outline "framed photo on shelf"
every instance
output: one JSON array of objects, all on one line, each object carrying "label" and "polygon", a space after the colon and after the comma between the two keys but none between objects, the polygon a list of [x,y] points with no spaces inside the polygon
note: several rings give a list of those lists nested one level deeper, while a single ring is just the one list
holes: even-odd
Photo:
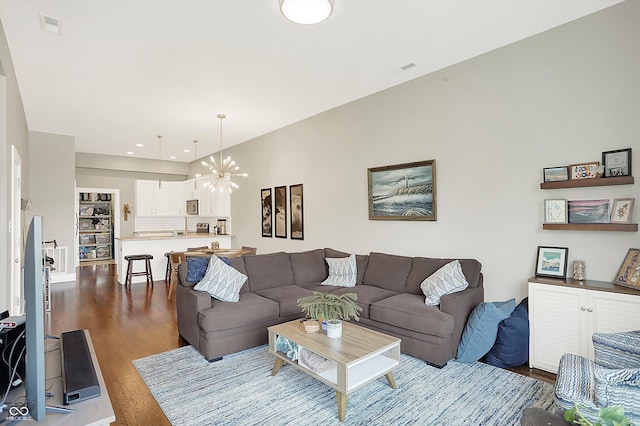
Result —
[{"label": "framed photo on shelf", "polygon": [[611,208],[611,212],[610,223],[630,223],[632,215],[635,198],[625,198],[623,199],[614,199]]},{"label": "framed photo on shelf", "polygon": [[572,200],[568,201],[568,223],[609,223],[610,219],[609,208],[609,199],[602,199],[600,200]]},{"label": "framed photo on shelf", "polygon": [[262,237],[272,237],[272,191],[270,187],[265,189],[261,189],[261,207],[262,215],[261,219],[262,229]]},{"label": "framed photo on shelf", "polygon": [[569,170],[568,166],[560,166],[556,167],[543,168],[543,182],[565,181],[569,180]]},{"label": "framed photo on shelf", "polygon": [[187,200],[186,203],[186,214],[191,215],[198,215],[199,213],[199,200],[195,199],[193,200]]},{"label": "framed photo on shelf", "polygon": [[570,172],[570,179],[572,180],[585,179],[596,178],[598,171],[600,165],[599,162],[591,162],[588,163],[573,164],[569,166]]},{"label": "framed photo on shelf", "polygon": [[409,220],[436,221],[436,166],[435,159],[417,162],[378,167],[368,169],[369,220]]},{"label": "framed photo on shelf", "polygon": [[535,275],[541,277],[559,278],[564,279],[566,278],[567,266],[567,260],[568,248],[564,247],[554,247],[538,246],[538,251]]},{"label": "framed photo on shelf", "polygon": [[304,229],[303,200],[303,184],[297,184],[289,186],[291,219],[291,239],[304,240]]},{"label": "framed photo on shelf", "polygon": [[614,282],[614,283],[622,286],[640,289],[640,249],[634,248],[630,248],[627,253]]},{"label": "framed photo on shelf", "polygon": [[567,199],[545,199],[545,214],[544,223],[568,223],[567,204]]},{"label": "framed photo on shelf", "polygon": [[631,176],[631,155],[632,149],[630,148],[625,149],[603,152],[602,155],[602,162],[604,166],[604,177],[623,176]]},{"label": "framed photo on shelf", "polygon": [[274,188],[275,194],[275,237],[280,238],[287,238],[287,203],[286,186],[279,186]]}]

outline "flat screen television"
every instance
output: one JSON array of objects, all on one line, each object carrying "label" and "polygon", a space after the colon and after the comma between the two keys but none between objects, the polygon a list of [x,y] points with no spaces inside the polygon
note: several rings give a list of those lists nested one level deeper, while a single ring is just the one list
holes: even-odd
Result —
[{"label": "flat screen television", "polygon": [[24,289],[26,325],[25,344],[26,348],[25,371],[25,388],[27,404],[30,416],[37,421],[41,421],[48,412],[69,413],[73,411],[62,407],[48,407],[45,402],[45,307],[43,255],[42,236],[42,216],[34,216],[30,225],[26,241],[24,259]]}]

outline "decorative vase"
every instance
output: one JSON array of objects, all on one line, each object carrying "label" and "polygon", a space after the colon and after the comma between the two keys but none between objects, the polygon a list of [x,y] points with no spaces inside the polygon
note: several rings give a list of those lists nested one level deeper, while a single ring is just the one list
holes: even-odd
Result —
[{"label": "decorative vase", "polygon": [[327,336],[330,338],[340,338],[342,335],[342,321],[340,320],[331,320],[327,321]]}]

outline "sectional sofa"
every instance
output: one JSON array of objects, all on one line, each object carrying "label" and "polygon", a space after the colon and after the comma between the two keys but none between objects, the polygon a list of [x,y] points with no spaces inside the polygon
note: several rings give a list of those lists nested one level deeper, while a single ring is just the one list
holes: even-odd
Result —
[{"label": "sectional sofa", "polygon": [[480,263],[473,259],[460,259],[463,274],[469,285],[465,290],[442,296],[438,306],[427,306],[420,287],[423,280],[454,259],[411,257],[373,252],[368,255],[356,255],[357,281],[355,287],[339,287],[320,285],[328,276],[327,258],[349,257],[349,253],[327,248],[295,253],[279,252],[228,259],[233,267],[249,277],[240,290],[238,303],[224,302],[213,298],[206,292],[194,290],[195,282],[187,282],[188,266],[186,261],[178,267],[178,283],[176,291],[177,317],[179,334],[208,360],[215,360],[228,354],[264,344],[268,341],[267,326],[304,317],[296,300],[317,291],[340,293],[355,292],[358,296],[357,303],[363,308],[359,325],[401,338],[401,351],[436,366],[443,366],[454,357],[467,319],[473,308],[484,300],[483,277]]}]

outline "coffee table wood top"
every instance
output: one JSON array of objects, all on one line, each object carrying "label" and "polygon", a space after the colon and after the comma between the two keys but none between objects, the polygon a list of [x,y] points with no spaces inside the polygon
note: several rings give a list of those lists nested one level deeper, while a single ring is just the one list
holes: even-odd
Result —
[{"label": "coffee table wood top", "polygon": [[270,327],[268,329],[318,354],[342,364],[348,365],[372,354],[384,352],[400,344],[400,339],[372,330],[346,322],[342,324],[343,329],[341,338],[328,338],[326,333],[321,332],[307,333],[301,329],[299,319]]}]

